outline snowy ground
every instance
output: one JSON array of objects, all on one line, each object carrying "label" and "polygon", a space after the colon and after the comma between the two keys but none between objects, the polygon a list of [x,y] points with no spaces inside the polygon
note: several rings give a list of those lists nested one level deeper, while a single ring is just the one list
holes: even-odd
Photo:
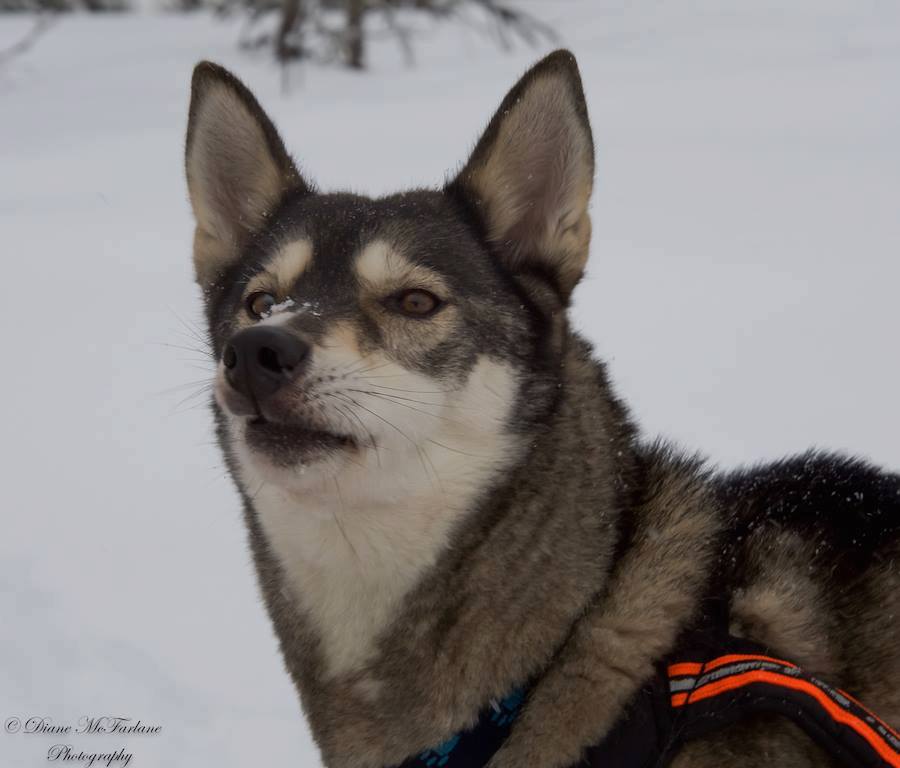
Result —
[{"label": "snowy ground", "polygon": [[[405,185],[435,183],[464,156],[509,84],[541,52],[524,48],[503,54],[475,30],[428,29],[418,42],[418,65],[408,70],[390,43],[376,49],[371,75],[304,69],[285,96],[278,74],[265,59],[236,49],[236,28],[204,17],[171,17],[65,18],[23,57],[0,67],[0,227],[4,426],[0,440],[3,498],[0,544],[0,719],[38,715],[73,724],[82,715],[115,714],[163,726],[159,736],[83,738],[0,733],[0,765],[41,766],[51,743],[130,750],[136,766],[318,765],[256,592],[236,500],[212,445],[206,409],[180,402],[203,376],[191,354],[165,345],[192,345],[186,325],[200,318],[189,266],[191,224],[180,165],[190,67],[203,56],[225,63],[246,79],[275,118],[306,171],[324,185],[377,193]],[[577,296],[576,319],[611,364],[615,380],[650,434],[662,433],[731,465],[817,445],[850,450],[900,469],[900,362],[896,343],[900,317],[900,6],[893,0],[687,0],[681,3],[555,0],[532,5],[547,18],[561,17],[560,34],[581,60],[599,155],[592,266]],[[27,30],[27,20],[0,18],[0,49]]]}]

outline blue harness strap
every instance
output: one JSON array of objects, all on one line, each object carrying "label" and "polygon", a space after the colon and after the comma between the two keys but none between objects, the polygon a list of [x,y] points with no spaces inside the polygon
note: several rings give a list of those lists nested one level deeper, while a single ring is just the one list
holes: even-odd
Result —
[{"label": "blue harness strap", "polygon": [[473,729],[456,735],[437,747],[428,750],[402,764],[402,768],[478,768],[486,765],[495,752],[499,750],[508,735],[525,699],[523,691],[515,691],[500,702],[494,702],[481,713],[478,723]]},{"label": "blue harness strap", "polygon": [[[728,635],[711,644],[707,638],[694,649],[681,650],[658,668],[657,675],[642,688],[612,732],[601,743],[587,750],[581,768],[666,768],[685,743],[724,728],[754,714],[777,714],[791,719],[840,764],[849,768],[900,768],[900,734],[848,694],[830,686],[789,662],[769,655],[763,647]],[[474,728],[404,762],[400,768],[483,768],[505,741],[528,693],[519,691],[485,709]]]}]

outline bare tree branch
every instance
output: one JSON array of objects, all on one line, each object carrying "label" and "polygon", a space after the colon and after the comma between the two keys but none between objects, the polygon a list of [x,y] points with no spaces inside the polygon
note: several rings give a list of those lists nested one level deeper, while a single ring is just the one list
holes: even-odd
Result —
[{"label": "bare tree branch", "polygon": [[[242,38],[242,46],[253,48],[273,44],[276,58],[282,65],[298,60],[314,60],[325,64],[339,62],[352,69],[364,69],[366,62],[366,43],[375,35],[387,33],[396,39],[409,66],[415,62],[413,31],[401,21],[399,12],[403,9],[425,13],[444,20],[454,18],[467,22],[466,9],[480,9],[480,15],[490,26],[490,33],[503,48],[510,48],[517,37],[532,46],[542,39],[554,40],[556,35],[549,25],[505,0],[220,0],[224,13],[241,6],[247,11],[251,26],[274,13],[279,13],[277,30]],[[385,29],[374,32],[366,21],[376,14],[384,20]]]},{"label": "bare tree branch", "polygon": [[304,0],[283,0],[280,24],[276,39],[276,57],[282,63],[302,56],[302,41],[300,37],[306,16],[306,9]]},{"label": "bare tree branch", "polygon": [[363,69],[365,64],[364,55],[364,19],[367,9],[365,0],[347,0],[345,36],[345,62],[348,67],[355,69]]},{"label": "bare tree branch", "polygon": [[389,2],[385,4],[383,11],[388,27],[397,39],[403,53],[407,66],[413,66],[415,63],[415,55],[411,40],[411,31],[400,23],[397,18],[395,5]]},{"label": "bare tree branch", "polygon": [[35,23],[25,36],[11,46],[0,51],[0,66],[7,64],[13,59],[24,54],[33,47],[44,34],[52,27],[56,20],[56,16],[45,13],[39,13],[35,19]]}]

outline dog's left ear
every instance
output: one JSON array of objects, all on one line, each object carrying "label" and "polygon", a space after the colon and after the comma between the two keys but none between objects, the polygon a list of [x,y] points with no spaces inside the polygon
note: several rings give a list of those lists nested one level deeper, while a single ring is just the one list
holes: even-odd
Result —
[{"label": "dog's left ear", "polygon": [[587,207],[593,184],[594,163],[593,142],[578,68],[574,55],[562,49],[546,57],[523,76],[502,102],[461,173],[446,187],[448,192],[463,199],[479,220],[489,240],[507,269],[543,275],[552,282],[565,302],[583,273],[587,258],[591,227]]},{"label": "dog's left ear", "polygon": [[202,62],[194,69],[186,144],[186,170],[190,199],[197,223],[194,245],[194,257],[197,280],[203,287],[212,284],[222,272],[238,260],[249,237],[258,230],[288,192],[310,190],[298,172],[274,126],[250,91],[228,71],[210,62]]}]

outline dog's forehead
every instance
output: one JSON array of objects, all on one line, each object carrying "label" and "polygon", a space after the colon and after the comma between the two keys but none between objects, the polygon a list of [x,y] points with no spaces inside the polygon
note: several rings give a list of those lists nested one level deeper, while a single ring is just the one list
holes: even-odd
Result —
[{"label": "dog's forehead", "polygon": [[346,194],[311,195],[289,202],[271,224],[266,246],[255,264],[260,272],[275,274],[285,289],[302,277],[304,283],[333,289],[354,284],[410,266],[432,271],[451,284],[478,292],[490,279],[493,269],[472,232],[444,195],[437,192],[422,191],[378,199]]}]

